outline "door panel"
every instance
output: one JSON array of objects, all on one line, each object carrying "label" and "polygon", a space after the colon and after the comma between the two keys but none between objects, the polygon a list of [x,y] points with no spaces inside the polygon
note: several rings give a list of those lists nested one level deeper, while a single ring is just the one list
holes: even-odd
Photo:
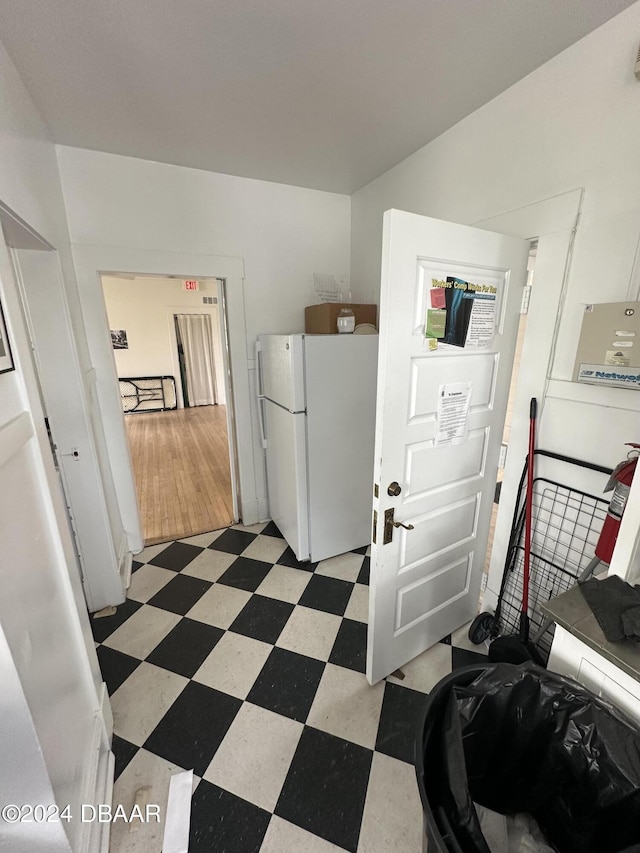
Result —
[{"label": "door panel", "polygon": [[[379,523],[372,548],[367,678],[373,683],[398,668],[471,618],[476,611],[492,506],[522,290],[526,280],[527,241],[398,211],[385,212],[380,317],[380,345],[376,423],[375,476],[379,496],[373,501]],[[446,311],[446,325],[439,339],[427,339],[425,330],[434,310]],[[455,401],[460,400],[457,431],[447,433],[443,426],[448,401]],[[384,544],[384,516],[391,509],[395,520],[413,528],[394,528],[391,540]],[[389,494],[388,486],[395,481],[400,484],[400,494]]]},{"label": "door panel", "polygon": [[423,577],[412,585],[408,585],[401,590],[398,599],[398,610],[396,622],[396,631],[412,626],[426,617],[433,615],[434,610],[445,607],[468,591],[472,555],[465,556],[440,568],[436,571]]},{"label": "door panel", "polygon": [[399,530],[397,534],[400,540],[398,569],[400,574],[410,567],[418,567],[425,573],[427,564],[439,558],[448,559],[453,549],[461,549],[476,536],[478,502],[477,494],[446,506],[441,507],[431,513],[409,519],[415,528],[410,531]]},{"label": "door panel", "polygon": [[426,356],[412,359],[411,366],[412,392],[410,396],[410,423],[429,417],[435,419],[439,385],[457,381],[457,376],[464,375],[466,381],[471,382],[472,392],[470,404],[472,411],[492,408],[499,357],[496,353],[483,353],[470,360],[468,356],[449,356],[446,361],[440,363],[439,373],[432,370],[432,360]]},{"label": "door panel", "polygon": [[429,491],[433,489],[441,490],[450,485],[482,476],[484,471],[488,433],[487,429],[469,431],[467,440],[463,445],[435,446],[433,439],[408,446],[406,450],[405,477],[408,487],[405,493],[405,502],[426,498]]}]

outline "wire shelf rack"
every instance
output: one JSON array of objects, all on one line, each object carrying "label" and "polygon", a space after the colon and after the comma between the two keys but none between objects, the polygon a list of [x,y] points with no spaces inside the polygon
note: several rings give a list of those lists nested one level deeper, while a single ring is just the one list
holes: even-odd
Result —
[{"label": "wire shelf rack", "polygon": [[[593,560],[595,550],[608,507],[607,500],[545,478],[536,478],[533,483],[529,599],[530,635],[535,636],[546,619],[540,608],[542,604],[574,586],[580,576]],[[522,601],[524,560],[524,510],[518,517],[503,590],[498,633],[505,635],[518,633]],[[543,658],[548,659],[555,627],[551,626],[538,640],[537,647]]]}]

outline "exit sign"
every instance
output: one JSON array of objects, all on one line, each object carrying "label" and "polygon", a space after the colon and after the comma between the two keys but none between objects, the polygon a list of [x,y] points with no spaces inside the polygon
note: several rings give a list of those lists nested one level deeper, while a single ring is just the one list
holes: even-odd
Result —
[{"label": "exit sign", "polygon": [[184,280],[184,289],[187,291],[198,291],[199,287],[199,284],[197,280]]}]

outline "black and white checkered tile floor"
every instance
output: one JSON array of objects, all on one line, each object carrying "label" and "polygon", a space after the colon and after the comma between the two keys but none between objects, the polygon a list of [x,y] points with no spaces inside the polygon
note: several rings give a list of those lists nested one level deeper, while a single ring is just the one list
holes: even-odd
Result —
[{"label": "black and white checkered tile floor", "polygon": [[[315,564],[299,564],[273,523],[247,528],[237,527],[145,549],[135,564],[128,600],[110,617],[92,620],[98,655],[113,707],[116,778],[113,802],[131,808],[137,789],[147,787],[147,802],[165,805],[170,774],[182,769],[194,769],[190,853],[326,853],[345,850],[355,853],[419,853],[422,849],[422,815],[412,762],[416,724],[429,689],[453,669],[479,660],[463,628],[404,667],[404,680],[391,677],[371,688],[364,678],[369,562],[366,548]],[[113,824],[110,853],[161,853],[163,826]]]}]

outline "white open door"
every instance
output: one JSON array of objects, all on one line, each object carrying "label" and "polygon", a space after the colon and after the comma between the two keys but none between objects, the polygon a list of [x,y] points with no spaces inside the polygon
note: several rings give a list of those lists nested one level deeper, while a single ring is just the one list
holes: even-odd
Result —
[{"label": "white open door", "polygon": [[367,677],[371,683],[377,682],[471,619],[477,610],[505,414],[529,244],[521,239],[390,209],[384,214],[375,451],[374,526],[372,545]]}]

